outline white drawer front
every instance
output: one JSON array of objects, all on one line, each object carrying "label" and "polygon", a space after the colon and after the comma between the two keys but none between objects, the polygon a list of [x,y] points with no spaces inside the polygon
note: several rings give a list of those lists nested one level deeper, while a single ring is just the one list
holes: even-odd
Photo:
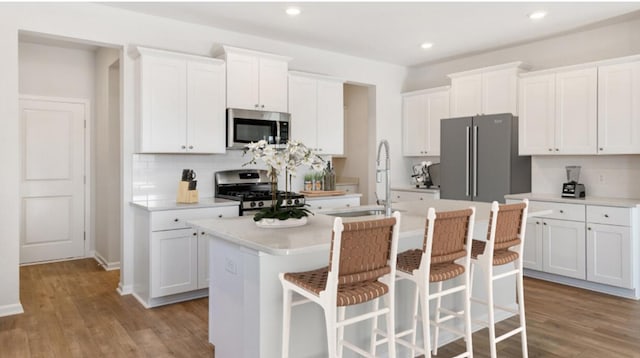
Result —
[{"label": "white drawer front", "polygon": [[227,207],[204,208],[177,210],[162,211],[152,212],[151,217],[151,231],[155,231],[170,230],[188,228],[187,221],[192,220],[220,217],[233,217],[238,216],[239,212],[238,206],[225,206]]},{"label": "white drawer front", "polygon": [[585,221],[585,205],[581,204],[570,204],[550,202],[534,201],[530,201],[530,205],[542,209],[548,209],[553,210],[551,214],[545,216],[545,218],[557,219],[564,220],[581,221]]},{"label": "white drawer front", "polygon": [[615,225],[624,226],[631,226],[631,221],[632,209],[619,207],[597,206],[589,205],[587,208],[587,222],[594,223]]},{"label": "white drawer front", "polygon": [[360,205],[360,197],[353,197],[351,198],[342,198],[320,199],[311,199],[307,198],[305,202],[309,205],[308,209],[312,211],[324,210],[325,209],[342,208],[355,207]]}]

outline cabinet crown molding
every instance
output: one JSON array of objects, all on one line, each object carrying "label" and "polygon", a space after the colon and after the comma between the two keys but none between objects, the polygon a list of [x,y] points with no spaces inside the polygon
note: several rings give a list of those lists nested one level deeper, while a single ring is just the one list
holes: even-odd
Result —
[{"label": "cabinet crown molding", "polygon": [[230,53],[241,54],[260,57],[289,62],[293,59],[293,58],[285,56],[253,50],[223,45],[222,48],[222,53],[215,57],[226,57],[226,55]]},{"label": "cabinet crown molding", "polygon": [[133,58],[136,59],[144,55],[159,56],[174,58],[179,59],[184,59],[192,61],[197,61],[202,62],[223,64],[225,61],[211,57],[196,55],[170,51],[137,46],[132,53]]},{"label": "cabinet crown molding", "polygon": [[549,74],[554,74],[558,72],[577,70],[594,67],[611,65],[625,63],[640,61],[640,54],[636,55],[614,58],[583,63],[578,64],[539,70],[525,73],[520,73],[519,77],[523,78],[525,77]]},{"label": "cabinet crown molding", "polygon": [[448,86],[443,86],[425,89],[417,90],[406,92],[401,93],[402,96],[405,97],[413,96],[417,95],[433,93],[440,92],[449,91],[451,87],[452,86],[446,85]]},{"label": "cabinet crown molding", "polygon": [[332,81],[343,83],[346,81],[343,79],[327,75],[314,73],[298,71],[288,71],[289,76],[304,77],[312,78],[317,79]]},{"label": "cabinet crown molding", "polygon": [[508,69],[513,69],[518,72],[526,71],[530,69],[531,66],[521,61],[515,61],[517,62],[512,62],[498,65],[480,68],[466,71],[453,73],[448,75],[449,78],[455,78],[459,77],[472,75],[501,70]]}]

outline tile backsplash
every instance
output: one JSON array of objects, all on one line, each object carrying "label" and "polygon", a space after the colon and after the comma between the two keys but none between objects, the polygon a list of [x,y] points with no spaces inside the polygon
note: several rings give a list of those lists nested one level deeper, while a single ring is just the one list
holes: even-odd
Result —
[{"label": "tile backsplash", "polygon": [[565,165],[581,165],[580,182],[585,185],[587,196],[626,198],[634,199],[640,197],[640,155],[613,155],[611,156],[538,156],[532,157],[532,192],[541,193],[561,193],[562,183],[566,182],[566,176]]}]

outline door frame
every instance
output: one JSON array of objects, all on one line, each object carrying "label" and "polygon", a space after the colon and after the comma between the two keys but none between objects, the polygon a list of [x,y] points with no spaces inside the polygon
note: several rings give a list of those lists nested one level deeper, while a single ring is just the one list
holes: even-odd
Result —
[{"label": "door frame", "polygon": [[[93,245],[93,235],[91,223],[91,219],[92,213],[91,209],[92,175],[91,156],[92,152],[91,147],[92,122],[91,103],[90,99],[82,98],[64,97],[44,96],[18,93],[18,101],[27,100],[50,102],[79,104],[84,106],[84,121],[85,125],[84,136],[84,175],[85,179],[84,186],[84,231],[85,235],[84,246],[84,258],[95,256],[95,251],[90,249]],[[19,139],[20,151],[20,160],[22,164],[23,143],[22,136],[24,128],[21,120],[20,125],[21,134]],[[27,264],[19,264],[22,266],[60,261],[67,261],[65,260],[53,260]],[[22,220],[22,203],[21,201],[20,212],[20,220]]]}]

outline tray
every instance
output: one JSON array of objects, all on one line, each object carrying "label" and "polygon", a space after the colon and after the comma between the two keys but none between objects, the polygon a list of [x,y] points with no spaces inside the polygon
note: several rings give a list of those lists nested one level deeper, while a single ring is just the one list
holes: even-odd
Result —
[{"label": "tray", "polygon": [[341,190],[336,190],[326,191],[322,190],[314,191],[306,191],[302,190],[304,191],[300,191],[300,193],[308,197],[315,197],[332,196],[336,196],[345,195],[347,191]]}]

